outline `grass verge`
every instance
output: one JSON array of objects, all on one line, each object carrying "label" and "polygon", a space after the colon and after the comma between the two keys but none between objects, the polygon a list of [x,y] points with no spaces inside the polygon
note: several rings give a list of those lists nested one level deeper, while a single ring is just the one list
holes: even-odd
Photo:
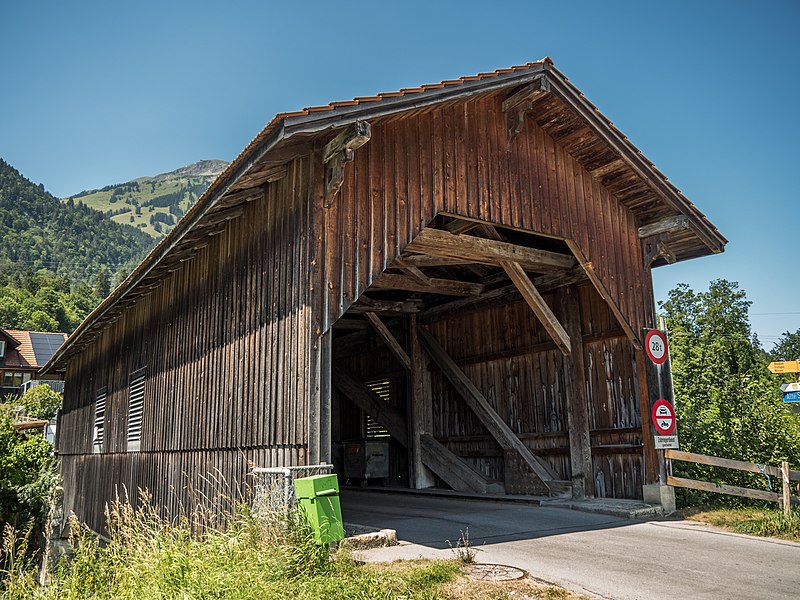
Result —
[{"label": "grass verge", "polygon": [[340,599],[529,598],[571,598],[561,590],[536,583],[531,579],[500,583],[473,582],[462,575],[463,564],[458,561],[408,561],[385,564],[361,564],[354,561],[346,550],[332,551],[314,544],[312,532],[298,515],[265,518],[255,516],[244,506],[215,526],[200,511],[176,521],[163,516],[144,496],[137,507],[128,502],[115,502],[108,511],[107,540],[101,543],[96,536],[75,522],[71,523],[74,558],[61,564],[43,589],[36,584],[36,565],[26,547],[31,536],[6,528],[0,550],[0,597],[10,600],[92,599],[149,600],[173,598],[187,599],[302,599],[335,598]]},{"label": "grass verge", "polygon": [[700,507],[685,509],[679,513],[681,517],[689,520],[702,522],[738,533],[757,536],[772,537],[800,542],[800,510],[794,508],[786,518],[781,508],[760,508],[750,507],[721,509]]}]

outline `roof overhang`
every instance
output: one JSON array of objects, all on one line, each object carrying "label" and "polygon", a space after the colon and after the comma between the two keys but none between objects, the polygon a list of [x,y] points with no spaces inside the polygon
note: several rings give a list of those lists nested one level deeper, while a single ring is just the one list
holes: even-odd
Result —
[{"label": "roof overhang", "polygon": [[[180,256],[197,244],[195,232],[216,222],[235,205],[252,199],[265,180],[257,174],[321,146],[343,127],[361,120],[372,121],[484,94],[493,94],[505,89],[512,93],[537,79],[546,78],[550,93],[541,102],[549,102],[589,131],[593,137],[592,143],[601,145],[615,163],[616,172],[636,177],[650,196],[649,204],[657,207],[641,214],[639,225],[646,225],[669,215],[685,215],[688,225],[675,234],[678,260],[722,252],[727,241],[695,206],[653,166],[629,140],[556,69],[549,57],[538,62],[449,81],[367,97],[277,115],[218,177],[165,238],[161,240],[128,277],[87,317],[41,370],[42,374],[64,369],[67,360],[114,322],[126,307],[126,303],[146,294],[170,273],[170,257]],[[550,117],[547,124],[557,127],[557,118]],[[641,203],[641,191],[637,188],[636,202]],[[249,182],[260,182],[249,189]]]}]

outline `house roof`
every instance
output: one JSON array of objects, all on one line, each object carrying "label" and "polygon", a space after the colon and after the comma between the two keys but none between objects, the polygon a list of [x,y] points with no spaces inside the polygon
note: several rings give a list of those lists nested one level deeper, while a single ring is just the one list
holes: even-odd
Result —
[{"label": "house roof", "polygon": [[137,267],[83,322],[45,367],[44,372],[65,368],[65,360],[90,341],[119,316],[129,303],[146,294],[196,245],[200,233],[219,224],[221,212],[248,200],[268,179],[269,170],[309,151],[312,143],[325,143],[345,126],[360,120],[379,120],[476,96],[515,90],[540,78],[546,78],[550,92],[537,101],[530,113],[532,118],[571,153],[621,201],[636,214],[639,225],[651,224],[666,217],[682,215],[686,217],[687,227],[673,235],[670,247],[678,261],[722,251],[727,241],[702,213],[557,69],[548,57],[539,61],[426,85],[277,114],[215,180],[166,237],[162,239]]},{"label": "house roof", "polygon": [[6,351],[4,360],[0,362],[0,367],[13,367],[29,369],[38,369],[45,365],[68,338],[66,333],[37,332],[22,330],[0,329],[6,336],[14,341]]}]

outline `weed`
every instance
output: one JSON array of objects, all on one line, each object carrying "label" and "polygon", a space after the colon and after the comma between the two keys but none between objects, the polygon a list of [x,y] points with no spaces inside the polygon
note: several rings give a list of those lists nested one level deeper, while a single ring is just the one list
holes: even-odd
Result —
[{"label": "weed", "polygon": [[448,539],[447,542],[457,561],[464,565],[473,564],[476,562],[476,558],[477,552],[471,545],[469,537],[469,527],[460,531],[460,536],[455,545],[455,547]]}]

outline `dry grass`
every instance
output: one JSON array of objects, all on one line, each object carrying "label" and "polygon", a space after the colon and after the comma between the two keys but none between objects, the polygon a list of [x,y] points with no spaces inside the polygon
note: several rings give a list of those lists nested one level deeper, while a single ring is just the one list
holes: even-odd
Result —
[{"label": "dry grass", "polygon": [[800,510],[794,509],[790,512],[789,517],[784,516],[781,508],[758,508],[746,507],[744,508],[721,509],[693,508],[685,509],[679,513],[679,517],[689,520],[709,524],[732,532],[765,537],[774,537],[791,541],[800,542]]}]

